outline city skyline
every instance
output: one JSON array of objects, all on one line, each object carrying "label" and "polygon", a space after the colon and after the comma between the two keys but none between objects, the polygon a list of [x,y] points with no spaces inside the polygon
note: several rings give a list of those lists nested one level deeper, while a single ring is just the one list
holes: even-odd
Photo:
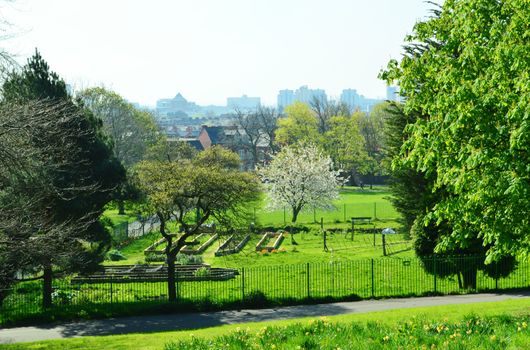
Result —
[{"label": "city skyline", "polygon": [[150,2],[116,0],[111,2],[96,0],[89,3],[63,0],[21,0],[2,4],[2,14],[12,25],[13,38],[3,41],[4,46],[22,65],[37,47],[53,70],[75,87],[104,86],[115,91],[128,100],[153,107],[159,98],[170,98],[178,92],[185,94],[189,100],[202,105],[216,105],[224,103],[227,96],[259,96],[265,105],[276,105],[277,90],[307,85],[326,90],[328,96],[339,99],[342,89],[353,86],[366,97],[385,98],[385,83],[376,77],[392,57],[399,60],[405,37],[417,21],[428,16],[432,6],[421,0],[377,0],[372,2],[337,0],[324,2],[316,0],[258,1],[229,0],[221,2],[211,0],[174,2],[161,0]]},{"label": "city skyline", "polygon": [[[179,91],[174,97],[168,98],[161,98],[156,101],[156,111],[164,115],[171,113],[179,112],[192,113],[208,111],[217,115],[233,113],[236,110],[252,110],[259,106],[274,107],[281,113],[286,106],[297,101],[310,104],[314,98],[325,101],[339,101],[346,104],[352,110],[358,109],[365,112],[369,112],[374,105],[385,100],[400,100],[397,95],[398,89],[393,86],[386,87],[386,96],[374,98],[365,96],[361,94],[355,89],[349,88],[343,89],[339,97],[329,96],[324,89],[315,88],[305,85],[295,89],[282,89],[278,91],[276,103],[271,104],[261,103],[261,96],[249,96],[245,94],[237,97],[233,96],[227,96],[224,104],[213,104],[205,105],[196,103],[185,98],[184,94]],[[138,105],[135,101],[130,102]]]}]

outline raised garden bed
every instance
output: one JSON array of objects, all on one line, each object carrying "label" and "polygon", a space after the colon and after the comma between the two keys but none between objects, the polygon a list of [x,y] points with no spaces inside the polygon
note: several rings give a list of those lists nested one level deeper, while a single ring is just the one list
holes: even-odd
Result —
[{"label": "raised garden bed", "polygon": [[234,254],[242,250],[242,249],[250,239],[250,234],[247,234],[241,241],[237,242],[236,239],[235,235],[232,235],[224,242],[219,247],[215,252],[215,256],[222,256],[227,255]]},{"label": "raised garden bed", "polygon": [[209,233],[202,233],[191,241],[195,244],[191,247],[185,246],[180,250],[180,253],[192,255],[196,255],[201,254],[218,238],[218,234],[214,234],[197,248],[196,249],[192,248],[197,244],[201,244],[199,243],[211,234]]},{"label": "raised garden bed", "polygon": [[[79,275],[71,279],[71,284],[96,283],[107,283],[150,282],[167,281],[167,265],[123,265],[121,266],[106,266],[104,271],[85,275]],[[177,281],[229,280],[240,273],[235,269],[223,268],[213,268],[206,264],[200,264],[196,265],[178,265],[174,268]],[[203,273],[197,273],[199,269]]]},{"label": "raised garden bed", "polygon": [[[266,232],[260,240],[256,246],[256,251],[261,251],[266,250],[270,252],[270,251],[278,249],[282,242],[284,237],[283,234],[285,234],[282,231],[278,232]],[[272,241],[272,245],[270,244]]]}]

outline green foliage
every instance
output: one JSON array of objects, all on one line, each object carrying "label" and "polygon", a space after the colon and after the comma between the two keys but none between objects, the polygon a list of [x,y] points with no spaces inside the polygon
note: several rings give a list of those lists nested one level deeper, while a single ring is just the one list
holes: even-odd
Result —
[{"label": "green foliage", "polygon": [[198,153],[193,162],[195,165],[200,167],[215,168],[238,170],[240,165],[240,160],[239,156],[235,153],[227,149],[217,145],[213,145],[213,146],[204,151]]},{"label": "green foliage", "polygon": [[154,117],[150,112],[139,110],[116,93],[101,87],[95,87],[81,91],[78,96],[86,107],[98,118],[102,120],[103,124],[102,129],[111,139],[113,144],[113,151],[117,159],[127,168],[135,164],[143,158],[148,148],[155,144],[160,137],[158,134],[158,129]]},{"label": "green foliage", "polygon": [[176,259],[176,263],[180,265],[195,265],[200,264],[204,261],[203,260],[201,255],[178,254],[177,253]]},{"label": "green foliage", "polygon": [[488,262],[495,261],[506,255],[527,256],[530,249],[530,239],[528,233],[530,205],[530,182],[528,178],[528,166],[530,159],[528,152],[528,104],[530,93],[528,74],[530,70],[527,20],[530,14],[527,2],[522,0],[511,0],[499,2],[486,0],[446,1],[430,20],[416,24],[401,64],[392,60],[383,76],[388,82],[398,81],[401,93],[406,96],[405,113],[429,116],[417,120],[407,128],[408,137],[402,148],[402,162],[410,168],[424,173],[433,180],[433,190],[442,190],[446,193],[427,214],[425,222],[448,223],[451,228],[450,233],[441,235],[436,247],[438,253],[471,246],[477,237],[485,248]]},{"label": "green foliage", "polygon": [[367,167],[366,165],[369,159],[365,149],[366,142],[360,132],[359,123],[364,114],[357,112],[351,115],[332,116],[329,120],[329,127],[323,136],[323,147],[333,160],[335,167],[353,175],[357,172],[362,170]]},{"label": "green foliage", "polygon": [[195,277],[206,277],[210,276],[210,272],[209,268],[205,267],[201,267],[195,271]]},{"label": "green foliage", "polygon": [[239,327],[227,334],[210,339],[194,336],[190,338],[166,343],[165,350],[187,350],[219,348],[238,349],[404,349],[435,349],[439,348],[452,349],[497,349],[518,348],[530,335],[528,324],[530,320],[529,316],[505,316],[483,317],[469,315],[457,321],[449,322],[442,319],[427,319],[423,317],[412,317],[408,320],[393,324],[382,324],[378,322],[343,322],[335,323],[326,318],[312,319],[303,323],[296,323],[285,326],[262,327],[259,331],[255,332]]},{"label": "green foliage", "polygon": [[[5,234],[17,244],[1,250],[11,252],[16,251],[16,246],[26,246],[24,253],[25,259],[19,261],[17,269],[38,270],[45,267],[47,281],[50,276],[51,266],[59,266],[62,270],[75,271],[94,269],[102,261],[111,238],[97,218],[111,197],[111,190],[120,184],[124,177],[124,170],[113,156],[109,141],[101,131],[101,121],[68,95],[64,81],[51,71],[37,51],[22,69],[11,73],[2,86],[2,107],[21,106],[25,111],[19,114],[20,118],[25,118],[26,129],[19,130],[20,144],[27,153],[37,156],[32,165],[24,170],[17,169],[7,183],[3,183],[0,195],[0,204],[11,217],[2,221],[22,219],[22,223],[15,230],[6,230]],[[42,113],[48,113],[46,123],[34,123],[42,118]],[[33,108],[38,104],[40,108]]]},{"label": "green foliage", "polygon": [[116,249],[111,249],[111,250],[107,252],[107,259],[111,261],[117,261],[126,260],[127,258],[122,252]]},{"label": "green foliage", "polygon": [[318,122],[317,118],[313,113],[308,105],[301,102],[296,102],[285,108],[286,117],[278,119],[278,128],[276,131],[276,142],[282,146],[295,144],[301,142],[314,142],[320,138],[318,130]]}]

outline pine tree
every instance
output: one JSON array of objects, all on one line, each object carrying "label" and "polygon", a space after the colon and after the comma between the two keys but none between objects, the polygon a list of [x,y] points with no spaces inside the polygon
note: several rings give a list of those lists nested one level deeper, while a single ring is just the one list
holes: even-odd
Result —
[{"label": "pine tree", "polygon": [[[42,176],[50,180],[49,187],[42,186],[36,190],[41,191],[41,202],[47,208],[34,208],[37,215],[45,215],[34,228],[35,235],[44,236],[51,232],[45,246],[32,246],[30,264],[44,272],[43,304],[46,308],[51,305],[51,285],[54,265],[64,271],[78,271],[94,268],[98,266],[110,244],[110,236],[97,219],[102,212],[104,205],[110,201],[112,192],[124,179],[124,169],[112,154],[110,143],[104,136],[101,130],[102,122],[96,118],[78,101],[69,96],[64,81],[52,71],[37,51],[20,72],[12,72],[3,85],[3,105],[23,105],[38,102],[50,105],[59,105],[63,107],[56,110],[58,119],[63,119],[68,122],[56,124],[61,128],[53,133],[46,127],[36,129],[32,134],[33,146],[42,150],[41,155],[47,162],[58,166],[49,169]],[[57,234],[55,227],[72,225],[78,224],[78,228],[67,235]],[[72,147],[61,150],[60,146],[66,140]],[[21,197],[25,189],[17,189]],[[30,199],[35,193],[25,193]],[[23,114],[26,118],[31,118],[31,114]],[[42,221],[47,223],[43,228]]]}]

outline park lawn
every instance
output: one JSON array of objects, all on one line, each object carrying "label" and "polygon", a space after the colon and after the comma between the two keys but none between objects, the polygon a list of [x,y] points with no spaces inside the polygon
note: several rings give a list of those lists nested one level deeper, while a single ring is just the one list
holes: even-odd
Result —
[{"label": "park lawn", "polygon": [[141,237],[137,238],[133,240],[128,244],[119,249],[127,259],[118,261],[114,261],[106,260],[103,265],[120,265],[145,264],[145,257],[144,250],[149,246],[157,241],[162,238],[159,232],[150,232]]},{"label": "park lawn", "polygon": [[125,212],[125,215],[119,215],[117,209],[108,209],[104,211],[103,216],[111,220],[112,224],[116,226],[120,225],[126,222],[131,223],[137,221],[138,218],[137,215]]},{"label": "park lawn", "polygon": [[[0,345],[2,349],[110,349],[114,350],[129,349],[141,349],[145,350],[164,349],[167,343],[181,340],[188,341],[194,337],[200,339],[210,339],[225,336],[243,330],[255,334],[261,331],[266,327],[287,327],[298,324],[305,326],[321,318],[315,317],[309,317],[289,320],[247,323],[220,326],[201,329],[177,331],[108,336],[93,336],[77,338],[5,345]],[[528,298],[494,302],[426,307],[375,312],[360,314],[351,314],[325,317],[326,323],[336,324],[347,326],[354,323],[363,327],[372,327],[376,333],[379,328],[402,325],[406,326],[419,319],[422,324],[447,324],[460,321],[464,318],[472,316],[481,318],[492,317],[498,317],[505,319],[512,317],[528,317],[530,313],[530,302]],[[530,342],[530,336],[527,328],[522,329],[520,333],[516,333],[517,325],[513,323],[514,333],[510,340],[515,349],[524,349]],[[492,334],[486,334],[489,340]],[[388,346],[384,348],[396,348]]]},{"label": "park lawn", "polygon": [[[302,224],[307,224],[316,222],[320,222],[322,217],[325,224],[331,224],[349,222],[351,217],[371,217],[372,219],[395,220],[401,217],[393,207],[388,199],[390,194],[387,188],[382,186],[371,189],[360,189],[356,187],[346,186],[339,190],[339,198],[333,202],[334,210],[324,210],[320,209],[306,208],[299,214],[297,223]],[[289,208],[277,210],[267,210],[267,198],[264,194],[261,204],[257,204],[255,208],[253,208],[255,221],[260,225],[265,226],[274,225],[272,226],[287,224],[291,222],[292,213]]]},{"label": "park lawn", "polygon": [[[323,251],[323,238],[320,232],[320,225],[313,222],[313,211],[301,214],[298,225],[307,227],[313,232],[294,235],[298,245],[292,245],[288,234],[281,247],[283,253],[261,254],[255,252],[255,246],[261,236],[253,235],[251,239],[240,253],[221,257],[215,257],[214,252],[227,237],[222,236],[207,249],[203,255],[204,261],[214,266],[240,267],[245,266],[260,266],[274,264],[296,264],[310,262],[327,262],[332,261],[382,257],[381,235],[376,236],[376,247],[373,247],[373,239],[370,235],[356,233],[354,243],[344,234],[336,234],[328,235],[328,252]],[[400,225],[396,220],[398,214],[392,207],[387,198],[389,193],[385,187],[376,187],[372,190],[367,189],[361,190],[355,187],[344,187],[340,192],[340,197],[335,203],[337,211],[326,212],[318,211],[315,217],[324,217],[324,229],[337,228],[345,230],[351,228],[351,223],[348,219],[352,216],[365,216],[374,218],[374,202],[376,210],[380,213],[386,212],[385,219],[378,218],[370,223],[357,224],[355,228],[380,230],[386,227],[391,227],[400,232]],[[144,262],[144,249],[162,236],[158,233],[152,233],[131,243],[120,249],[128,259],[120,261],[104,263],[109,265],[124,264],[135,264]],[[283,218],[283,210],[270,212],[264,210],[266,198],[262,202],[257,204],[256,215],[257,223],[262,226],[282,227],[284,223]],[[390,247],[390,256],[401,257],[415,256],[408,243]],[[387,236],[389,243],[406,240],[403,235]],[[116,210],[107,210],[105,214],[118,216]],[[169,227],[172,232],[178,230],[172,222]],[[287,222],[291,218],[287,212]],[[345,213],[348,220],[343,221]]]},{"label": "park lawn", "polygon": [[[318,263],[383,257],[381,234],[375,234],[376,247],[373,247],[373,234],[356,234],[352,242],[350,233],[328,233],[326,238],[328,251],[323,250],[323,234],[315,229],[307,233],[298,233],[294,235],[295,245],[291,241],[291,235],[287,234],[278,250],[270,253],[256,251],[256,245],[262,236],[255,234],[251,235],[251,239],[239,253],[219,257],[215,257],[214,252],[224,240],[222,237],[203,253],[203,260],[213,266],[228,267],[249,267],[279,265],[302,264],[309,262]],[[386,241],[389,245],[387,251],[394,257],[414,257],[414,252],[410,242],[401,234],[386,235]]]}]

